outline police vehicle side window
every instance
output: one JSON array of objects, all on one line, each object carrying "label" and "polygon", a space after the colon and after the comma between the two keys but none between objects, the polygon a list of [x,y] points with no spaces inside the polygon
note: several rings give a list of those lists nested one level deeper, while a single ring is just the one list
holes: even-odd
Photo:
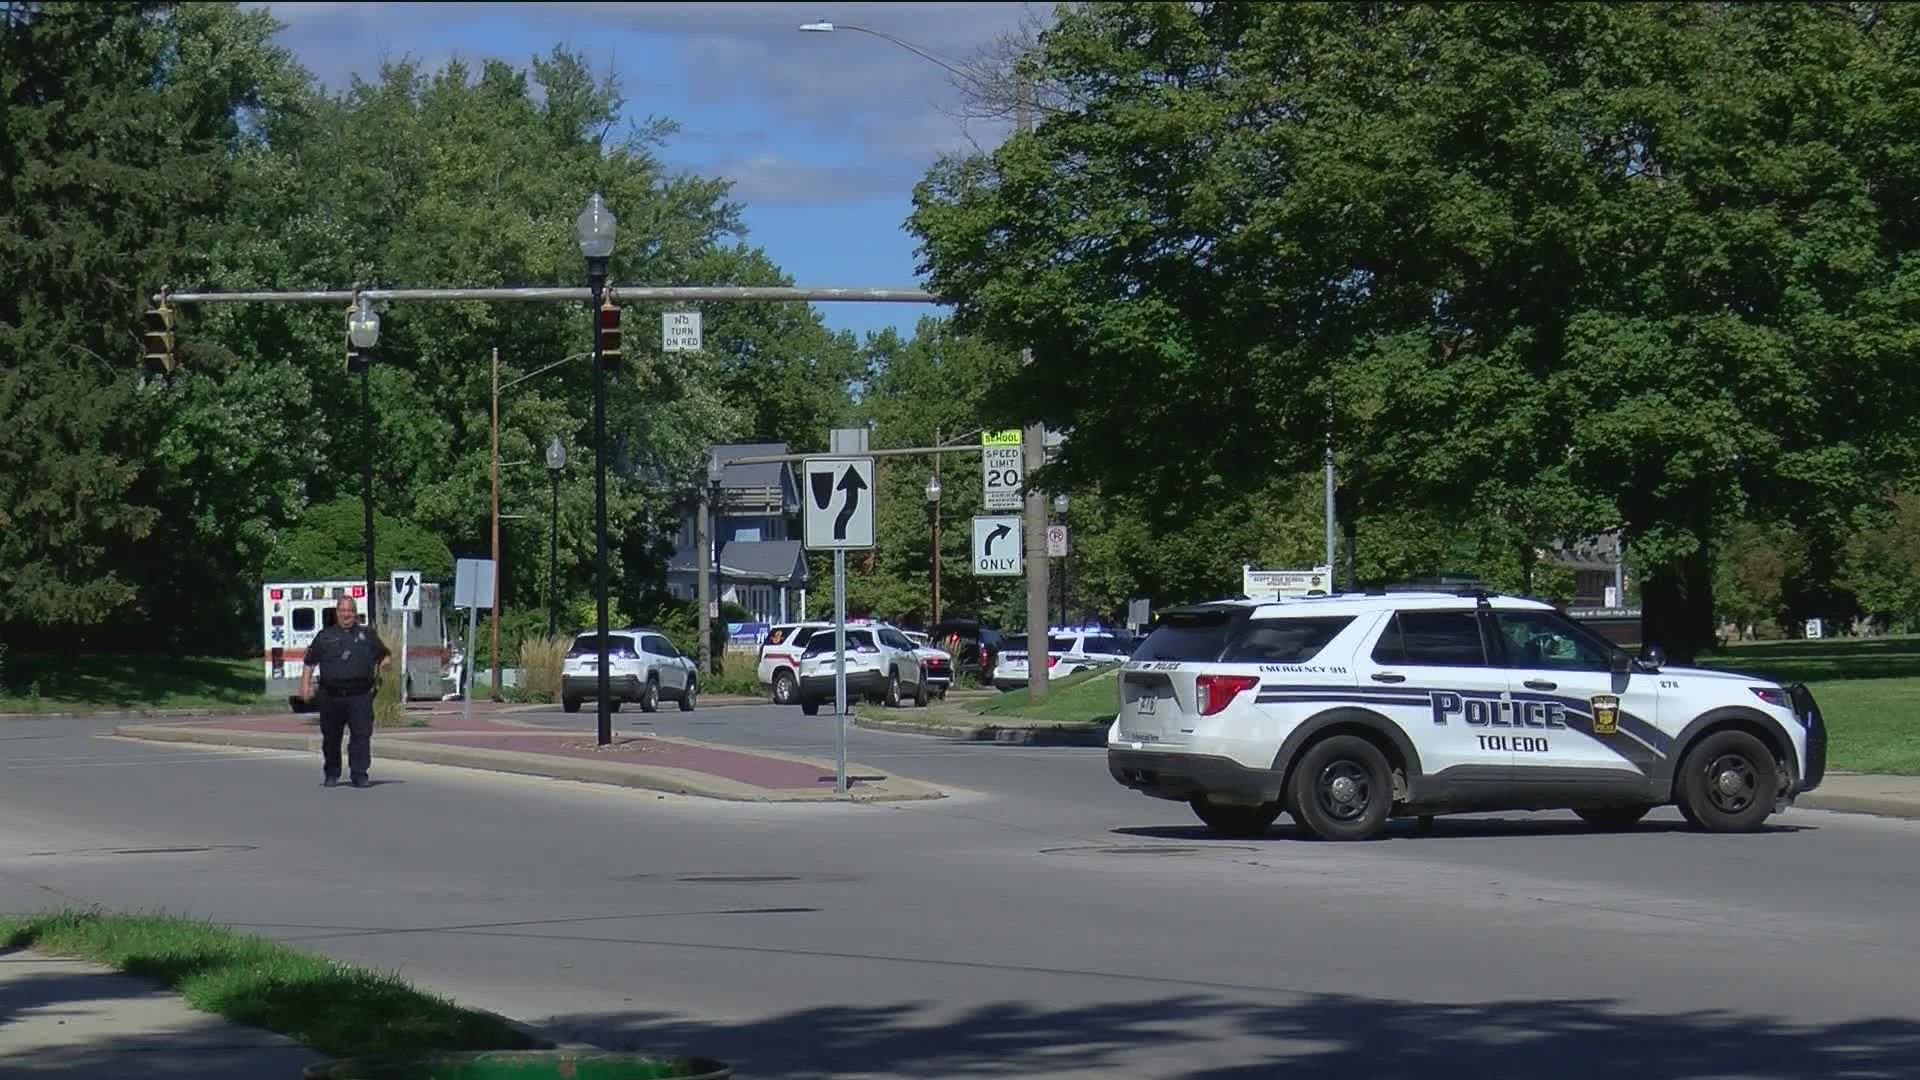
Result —
[{"label": "police vehicle side window", "polygon": [[1351,616],[1257,620],[1250,622],[1221,657],[1222,662],[1263,662],[1296,664],[1308,662],[1353,621]]},{"label": "police vehicle side window", "polygon": [[295,632],[304,633],[313,631],[315,627],[315,616],[313,608],[303,607],[295,607],[292,612],[292,627]]},{"label": "police vehicle side window", "polygon": [[1397,611],[1392,623],[1382,635],[1372,653],[1376,663],[1432,666],[1481,667],[1488,663],[1476,613],[1472,611]]},{"label": "police vehicle side window", "polygon": [[1508,667],[1575,671],[1606,671],[1610,669],[1610,650],[1557,615],[1542,611],[1499,611],[1495,615]]}]

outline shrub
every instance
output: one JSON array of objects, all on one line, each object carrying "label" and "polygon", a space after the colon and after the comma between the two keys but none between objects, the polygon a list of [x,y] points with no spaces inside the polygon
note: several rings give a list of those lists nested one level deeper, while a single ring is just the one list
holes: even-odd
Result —
[{"label": "shrub", "polygon": [[515,697],[537,702],[553,702],[559,699],[564,658],[571,645],[571,639],[561,636],[529,635],[521,641],[519,652],[519,692]]}]

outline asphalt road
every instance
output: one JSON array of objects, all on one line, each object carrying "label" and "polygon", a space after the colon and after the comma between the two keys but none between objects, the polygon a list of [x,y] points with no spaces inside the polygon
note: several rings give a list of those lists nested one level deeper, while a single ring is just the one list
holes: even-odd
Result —
[{"label": "asphalt road", "polygon": [[[608,1046],[709,1053],[736,1062],[743,1076],[1564,1077],[1915,1077],[1920,1068],[1920,823],[1794,810],[1763,835],[1695,835],[1667,814],[1626,835],[1590,834],[1565,814],[1445,819],[1431,836],[1403,826],[1378,843],[1338,846],[1300,840],[1286,824],[1260,842],[1210,840],[1183,807],[1126,793],[1106,777],[1100,751],[943,744],[908,735],[851,731],[854,761],[956,787],[948,801],[880,806],[724,804],[379,761],[374,790],[319,789],[317,760],[282,752],[209,751],[93,738],[106,724],[0,720],[0,910],[79,903],[204,915],[406,976],[454,996]],[[759,706],[657,714],[654,729],[714,741],[831,753],[831,718]]]}]

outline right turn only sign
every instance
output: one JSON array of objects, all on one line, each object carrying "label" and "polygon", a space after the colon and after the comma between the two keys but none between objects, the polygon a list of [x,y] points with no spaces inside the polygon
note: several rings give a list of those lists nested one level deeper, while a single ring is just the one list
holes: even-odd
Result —
[{"label": "right turn only sign", "polygon": [[972,518],[973,538],[972,550],[974,573],[978,576],[1019,576],[1023,571],[1022,544],[1022,518],[1018,515],[985,515]]}]

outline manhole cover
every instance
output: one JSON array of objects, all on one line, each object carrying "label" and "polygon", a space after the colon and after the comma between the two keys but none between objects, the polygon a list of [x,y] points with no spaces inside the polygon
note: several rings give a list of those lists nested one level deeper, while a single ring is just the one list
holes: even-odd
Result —
[{"label": "manhole cover", "polygon": [[624,876],[615,880],[632,882],[654,880],[664,880],[678,883],[750,885],[801,884],[828,884],[851,883],[861,880],[857,875],[830,873],[717,873],[660,874],[643,873]]},{"label": "manhole cover", "polygon": [[1199,855],[1244,854],[1259,852],[1258,848],[1247,846],[1231,845],[1178,846],[1172,845],[1123,845],[1119,846],[1092,846],[1043,849],[1040,854],[1051,855],[1084,856],[1154,857],[1177,857]]},{"label": "manhole cover", "polygon": [[97,848],[34,852],[29,856],[122,856],[163,855],[250,851],[258,849],[255,845],[216,844],[210,845],[116,848]]}]

